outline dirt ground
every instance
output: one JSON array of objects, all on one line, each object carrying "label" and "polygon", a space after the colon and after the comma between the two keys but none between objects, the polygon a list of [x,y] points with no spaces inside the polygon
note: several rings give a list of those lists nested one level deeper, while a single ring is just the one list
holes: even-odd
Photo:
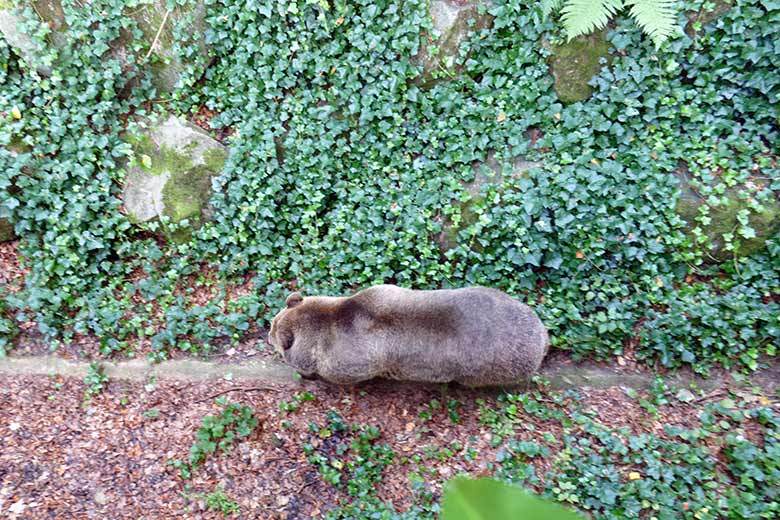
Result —
[{"label": "dirt ground", "polygon": [[[109,380],[104,391],[85,403],[83,380],[54,376],[6,376],[0,388],[0,510],[4,517],[20,519],[121,518],[147,519],[168,518],[225,518],[222,514],[207,510],[202,496],[219,486],[239,505],[241,512],[231,517],[300,519],[317,517],[336,505],[343,492],[322,480],[315,466],[308,462],[302,447],[306,442],[318,442],[308,423],[325,424],[328,410],[337,410],[346,422],[380,426],[381,441],[389,443],[399,456],[422,455],[427,465],[438,470],[436,478],[428,483],[435,495],[439,494],[441,482],[459,473],[486,474],[498,451],[490,445],[491,430],[478,422],[478,398],[492,403],[498,392],[376,381],[348,389],[310,381],[267,389],[236,390],[223,394],[231,401],[251,406],[260,422],[252,434],[240,440],[233,451],[221,456],[212,454],[187,482],[167,462],[173,459],[186,459],[204,415],[218,413],[214,395],[234,388],[251,389],[252,384],[224,381],[195,383],[171,381],[136,383]],[[659,431],[664,424],[686,424],[696,412],[695,406],[674,408],[660,421],[651,417],[619,388],[580,391],[580,403],[598,410],[599,421],[611,426],[628,425],[632,430]],[[403,511],[410,503],[409,473],[414,463],[397,461],[386,469],[377,495]],[[548,432],[558,437],[560,425],[528,416],[526,421],[534,426],[517,435],[525,441]],[[472,461],[461,456],[429,457],[431,453],[456,441],[477,451]],[[279,411],[279,403],[303,391],[311,393],[315,400],[302,402],[296,412]],[[445,407],[431,411],[429,404],[432,400],[444,401],[458,399],[460,424],[452,422]],[[538,461],[537,475],[545,475],[544,460]],[[420,411],[430,411],[430,418],[421,418]]]}]

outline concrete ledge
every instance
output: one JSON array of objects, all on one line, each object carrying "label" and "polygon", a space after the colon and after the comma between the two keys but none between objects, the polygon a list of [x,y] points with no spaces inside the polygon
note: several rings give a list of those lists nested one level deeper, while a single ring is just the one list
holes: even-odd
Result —
[{"label": "concrete ledge", "polygon": [[[281,384],[296,382],[294,369],[280,361],[266,360],[251,360],[240,363],[227,364],[189,359],[169,360],[154,365],[143,358],[118,362],[99,362],[110,379],[122,380],[145,381],[152,377],[163,380],[203,381],[225,379],[236,381],[262,381]],[[613,387],[645,389],[651,386],[656,376],[652,371],[628,371],[606,365],[584,362],[579,364],[554,364],[543,366],[539,375],[549,381],[550,388],[557,390],[572,388],[588,388],[603,389]],[[0,375],[47,375],[54,374],[82,378],[88,373],[90,361],[71,361],[52,355],[40,356],[0,358]],[[721,370],[706,379],[689,371],[662,376],[664,380],[670,387],[685,387],[692,383],[702,390],[708,391],[730,384],[731,378],[728,373]],[[780,390],[780,363],[770,359],[769,366],[756,372],[745,378],[746,383],[755,385],[769,394]]]},{"label": "concrete ledge", "polygon": [[[286,383],[294,381],[294,370],[286,364],[256,360],[241,364],[221,364],[195,360],[172,360],[154,364],[142,359],[117,362],[99,362],[109,379],[144,381],[151,377],[192,381],[199,381],[223,379],[244,380],[261,380],[278,383]],[[0,359],[0,374],[17,375],[44,375],[55,374],[84,378],[88,372],[90,361],[72,361],[54,356],[34,356],[32,357],[8,357]]]}]

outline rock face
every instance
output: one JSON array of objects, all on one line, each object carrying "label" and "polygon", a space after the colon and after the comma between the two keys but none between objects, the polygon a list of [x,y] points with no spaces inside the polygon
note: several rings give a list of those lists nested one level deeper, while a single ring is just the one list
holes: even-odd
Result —
[{"label": "rock face", "polygon": [[[423,42],[418,53],[414,58],[415,62],[423,68],[422,73],[414,80],[419,86],[432,86],[438,79],[458,74],[463,66],[458,53],[460,45],[466,40],[470,32],[491,27],[493,17],[484,11],[489,4],[489,0],[431,0],[429,11],[433,23],[435,40],[429,35],[425,35]],[[468,22],[473,19],[473,26]]]},{"label": "rock face", "polygon": [[[166,8],[166,0],[155,0],[144,9],[135,9],[136,13],[132,17],[137,23],[143,34],[143,39],[149,42],[153,42],[159,31],[156,44],[152,52],[153,58],[151,68],[152,82],[159,92],[169,92],[174,89],[186,67],[186,63],[179,60],[174,51],[175,39],[173,35],[173,30],[177,21],[185,16],[193,15],[193,22],[189,29],[188,34],[197,35],[199,51],[204,58],[208,55],[205,40],[205,31],[207,27],[204,17],[205,13],[204,0],[198,0],[193,7],[184,8],[180,6],[169,12]],[[129,42],[130,36],[122,37]]]},{"label": "rock face", "polygon": [[19,30],[22,20],[14,11],[11,5],[0,0],[0,32],[8,44],[17,51],[20,56],[26,61],[31,63],[35,50],[35,46],[30,38]]},{"label": "rock face", "polygon": [[[199,0],[191,7],[176,6],[172,11],[166,10],[166,0],[155,0],[149,4],[127,8],[126,12],[137,24],[142,33],[141,39],[150,44],[156,41],[150,55],[149,64],[152,82],[159,92],[169,92],[173,90],[186,67],[177,57],[174,51],[174,43],[173,30],[177,21],[192,16],[189,34],[195,35],[201,56],[205,59],[207,52],[205,41],[206,24],[204,19],[205,11],[204,0]],[[68,44],[65,34],[68,28],[63,9],[59,0],[22,0],[17,2],[19,6],[31,5],[44,22],[48,23],[52,30],[48,38],[50,44],[60,48]],[[0,31],[8,42],[29,62],[34,46],[29,37],[19,32],[18,27],[21,21],[7,0],[0,0]],[[132,38],[130,31],[126,31],[115,43],[109,51],[113,57],[125,61],[132,59],[128,51]]]},{"label": "rock face", "polygon": [[[711,221],[706,225],[702,226],[703,232],[709,239],[704,257],[716,261],[724,261],[733,257],[733,251],[727,250],[723,234],[735,233],[739,225],[738,214],[741,210],[749,208],[745,193],[757,193],[761,191],[757,184],[749,182],[728,188],[724,191],[728,202],[724,205],[710,206],[708,215]],[[757,235],[753,238],[747,239],[740,236],[734,236],[741,242],[739,256],[747,256],[757,252],[765,247],[765,241],[780,230],[780,200],[770,194],[770,201],[762,201],[764,211],[758,212],[750,210],[749,223]],[[691,185],[692,178],[686,166],[682,164],[676,173],[679,182],[680,194],[676,207],[676,212],[687,224],[686,233],[695,243],[695,236],[692,231],[697,225],[696,217],[700,215],[699,207],[708,205],[706,200]]]},{"label": "rock face", "polygon": [[[442,230],[435,239],[443,253],[457,246],[457,237],[459,229],[466,227],[476,222],[478,217],[471,207],[483,199],[482,191],[485,186],[502,184],[507,178],[502,170],[501,164],[496,160],[494,152],[489,152],[485,162],[475,162],[472,166],[476,176],[473,181],[463,184],[470,198],[465,202],[460,203],[461,217],[461,222],[457,227],[447,218],[442,224]],[[528,161],[519,156],[512,162],[511,171],[507,176],[511,178],[520,178],[525,176],[531,168],[542,167],[542,162]]]},{"label": "rock face", "polygon": [[571,103],[588,99],[592,93],[592,89],[588,83],[593,76],[599,72],[602,67],[601,59],[609,59],[609,45],[606,39],[606,31],[602,30],[586,35],[580,36],[565,44],[556,46],[544,45],[550,49],[552,53],[548,61],[551,72],[554,77],[554,87],[561,101],[565,103]]},{"label": "rock face", "polygon": [[135,163],[128,171],[123,192],[123,202],[130,218],[136,222],[145,222],[165,214],[175,223],[187,219],[196,226],[202,221],[211,191],[211,178],[222,170],[227,154],[225,147],[196,126],[172,116],[162,123],[151,128],[149,132],[139,138],[128,139],[134,151]]}]

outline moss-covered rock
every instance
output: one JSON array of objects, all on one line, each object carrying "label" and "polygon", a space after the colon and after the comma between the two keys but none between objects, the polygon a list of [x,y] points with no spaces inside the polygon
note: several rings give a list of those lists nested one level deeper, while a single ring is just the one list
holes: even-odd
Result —
[{"label": "moss-covered rock", "polygon": [[[170,12],[166,7],[166,0],[154,0],[153,2],[139,6],[128,7],[126,12],[137,24],[142,34],[141,38],[149,45],[156,42],[151,50],[148,61],[152,82],[159,92],[169,92],[174,89],[187,65],[180,60],[174,51],[175,40],[174,31],[175,24],[186,17],[189,25],[189,34],[194,35],[197,41],[200,55],[205,59],[207,52],[205,41],[205,32],[206,28],[204,0],[200,0],[185,6],[177,5]],[[34,7],[36,13],[52,30],[48,37],[49,44],[59,47],[67,45],[66,31],[68,27],[60,0],[18,0],[18,6],[30,5]],[[28,60],[34,47],[28,37],[18,32],[19,19],[13,9],[0,7],[0,30],[9,42]],[[115,58],[125,61],[131,58],[129,50],[133,37],[130,31],[125,31],[108,52]]]},{"label": "moss-covered rock", "polygon": [[574,38],[570,42],[560,45],[550,46],[543,42],[543,44],[551,50],[551,55],[548,61],[551,72],[554,77],[554,87],[561,101],[565,103],[571,103],[588,99],[593,91],[588,82],[603,68],[602,59],[610,60],[609,45],[606,39],[606,31],[602,30]]},{"label": "moss-covered rock", "polygon": [[[704,258],[714,261],[724,261],[733,257],[734,251],[727,247],[727,240],[723,237],[730,235],[739,240],[740,244],[738,252],[739,256],[747,256],[757,252],[765,247],[765,241],[780,230],[780,201],[772,194],[762,198],[763,211],[750,210],[749,197],[759,197],[763,191],[758,184],[751,181],[727,188],[725,192],[726,202],[716,206],[710,205],[694,186],[693,179],[686,166],[681,165],[676,174],[679,182],[680,194],[676,206],[676,212],[686,223],[686,233],[692,242],[702,248]],[[738,235],[739,222],[738,215],[744,209],[749,210],[749,225],[755,232],[755,238],[745,238]],[[703,206],[707,207],[706,214],[709,220],[705,223],[697,222]],[[694,230],[698,226],[705,238],[699,240]]]},{"label": "moss-covered rock", "polygon": [[457,225],[449,218],[445,218],[442,223],[442,230],[435,238],[442,253],[454,248],[458,245],[458,231],[473,224],[478,220],[478,214],[474,210],[474,206],[484,201],[484,189],[491,185],[501,185],[508,178],[520,178],[526,176],[530,169],[542,166],[541,162],[528,161],[521,157],[517,157],[509,165],[503,165],[496,158],[495,153],[491,151],[484,162],[477,161],[471,165],[474,172],[474,177],[473,181],[462,183],[468,197],[464,202],[455,202],[459,205],[460,213],[460,220]]},{"label": "moss-covered rock", "polygon": [[459,56],[459,50],[461,45],[467,38],[470,32],[488,28],[492,25],[493,17],[486,12],[486,8],[490,3],[486,0],[431,0],[429,11],[433,24],[433,34],[424,34],[418,54],[414,57],[415,63],[422,67],[422,72],[415,80],[416,84],[426,87],[433,85],[436,81],[445,78],[456,77],[461,70],[465,59]]},{"label": "moss-covered rock", "polygon": [[161,124],[153,126],[148,132],[140,137],[128,138],[134,152],[134,161],[128,172],[123,193],[123,202],[130,219],[136,222],[145,222],[163,215],[169,217],[172,222],[177,223],[187,219],[192,226],[197,226],[204,219],[204,212],[211,194],[211,178],[221,171],[227,156],[226,148],[199,128],[172,116]]},{"label": "moss-covered rock", "polygon": [[[186,63],[182,62],[174,51],[175,40],[173,32],[174,27],[178,20],[186,16],[192,16],[192,22],[189,28],[189,33],[196,36],[200,54],[205,58],[207,51],[205,40],[206,23],[204,18],[205,14],[204,0],[199,0],[186,6],[176,6],[170,13],[166,8],[166,0],[153,0],[155,1],[141,9],[133,9],[132,18],[136,21],[144,39],[151,44],[157,37],[157,42],[151,51],[150,60],[150,66],[152,82],[159,92],[169,92],[174,89],[186,67]],[[129,43],[132,39],[131,34],[127,33],[120,38],[121,43]]]}]

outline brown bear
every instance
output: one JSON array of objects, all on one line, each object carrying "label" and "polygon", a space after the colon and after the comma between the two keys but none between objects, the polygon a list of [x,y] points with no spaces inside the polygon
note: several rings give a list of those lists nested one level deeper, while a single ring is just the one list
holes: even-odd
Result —
[{"label": "brown bear", "polygon": [[363,290],[350,297],[304,297],[296,292],[287,297],[285,308],[273,318],[268,341],[282,353],[284,358],[304,376],[317,375],[332,383],[352,384],[376,377],[425,382],[456,382],[470,386],[511,385],[528,381],[538,369],[549,347],[549,337],[546,329],[532,309],[500,291],[483,287],[472,287],[449,290],[410,290],[391,285],[380,285]]}]

